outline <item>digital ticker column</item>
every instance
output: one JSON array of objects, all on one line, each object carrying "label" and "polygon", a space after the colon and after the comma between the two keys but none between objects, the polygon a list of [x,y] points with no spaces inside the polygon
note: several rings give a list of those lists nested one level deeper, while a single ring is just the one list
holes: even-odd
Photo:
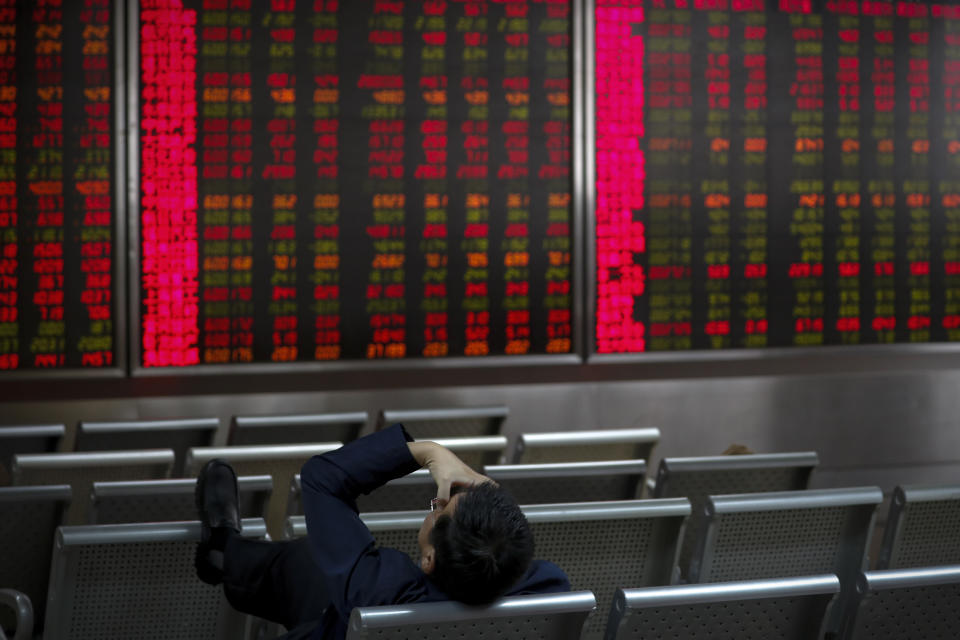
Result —
[{"label": "digital ticker column", "polygon": [[488,25],[490,20],[488,3],[476,0],[464,0],[464,20],[457,25],[457,37],[462,39],[462,71],[460,91],[466,106],[465,118],[461,124],[461,132],[464,138],[465,162],[457,167],[456,177],[461,180],[465,190],[463,206],[465,217],[460,247],[466,262],[462,287],[461,311],[464,318],[462,338],[464,356],[483,356],[490,352],[491,299],[489,289],[490,269],[490,218],[491,202],[489,170],[491,149],[490,112],[489,42]]},{"label": "digital ticker column", "polygon": [[730,62],[731,15],[721,3],[714,3],[713,10],[696,15],[705,22],[706,60],[703,69],[702,87],[707,97],[706,101],[693,109],[705,109],[705,124],[697,145],[694,175],[700,176],[698,193],[703,209],[697,208],[701,229],[705,229],[702,252],[706,278],[704,294],[705,312],[702,324],[705,335],[704,344],[712,348],[728,348],[732,345],[733,303],[732,273],[734,258],[738,263],[740,256],[734,256],[732,241],[732,211],[737,199],[734,190],[739,191],[738,185],[734,184],[730,172],[731,102]]},{"label": "digital ticker column", "polygon": [[76,322],[80,328],[77,346],[81,359],[81,366],[101,367],[113,364],[113,230],[112,200],[113,140],[112,135],[113,66],[111,57],[112,25],[111,4],[109,0],[84,0],[80,18],[83,25],[81,63],[85,103],[80,128],[79,151],[74,165],[69,164],[75,180],[73,202],[69,212],[74,224],[80,228],[80,269],[83,287],[67,287],[65,304],[68,308],[74,305],[74,296],[79,295],[79,302],[86,315],[85,322]]},{"label": "digital ticker column", "polygon": [[896,261],[896,217],[897,195],[895,165],[895,100],[896,96],[894,7],[893,3],[875,2],[864,2],[862,6],[864,38],[871,46],[863,46],[869,65],[864,74],[865,95],[870,107],[870,119],[864,123],[865,138],[862,171],[868,178],[863,196],[867,200],[866,213],[866,267],[870,273],[862,307],[865,320],[869,320],[869,327],[863,327],[864,342],[877,343],[891,343],[895,341],[897,328],[895,267]]},{"label": "digital ticker column", "polygon": [[197,11],[184,9],[179,0],[155,0],[141,6],[140,17],[140,158],[141,162],[140,205],[141,262],[140,267],[141,303],[141,363],[146,367],[195,365],[200,362],[199,334],[197,117],[196,75],[197,55]]},{"label": "digital ticker column", "polygon": [[268,40],[265,86],[259,89],[270,96],[266,125],[269,150],[261,175],[268,194],[271,223],[266,249],[268,265],[270,299],[267,309],[271,329],[270,360],[274,362],[288,362],[297,360],[299,345],[297,267],[297,213],[298,205],[296,140],[305,133],[297,131],[296,20],[296,0],[271,0],[270,10],[264,14],[262,21]]},{"label": "digital ticker column", "polygon": [[17,32],[16,15],[16,0],[0,0],[0,83],[0,163],[0,370],[14,370],[20,366],[19,345],[19,317],[18,302],[20,278],[19,273],[20,256],[19,251],[17,186],[16,178],[18,149],[17,140],[17,106],[16,39]]},{"label": "digital ticker column", "polygon": [[[861,93],[861,20],[858,2],[839,1],[827,4],[832,16],[830,33],[835,33],[836,61],[832,69],[825,69],[825,80],[829,79],[833,94],[827,98],[836,104],[830,151],[833,159],[831,165],[833,176],[827,178],[828,188],[827,214],[834,220],[832,227],[835,235],[834,249],[836,288],[827,304],[834,334],[841,344],[858,344],[861,340],[861,262],[863,254],[861,250],[861,206],[862,202],[861,157],[861,105],[864,98]],[[829,323],[825,330],[830,333]]]},{"label": "digital ticker column", "polygon": [[424,218],[419,243],[420,253],[423,257],[420,310],[423,321],[423,346],[421,354],[425,357],[439,357],[449,355],[450,348],[448,295],[449,291],[449,183],[447,179],[448,148],[449,144],[448,101],[450,88],[447,70],[446,47],[448,36],[447,4],[443,2],[424,2],[416,23],[421,39],[417,95],[424,118],[420,121],[419,142],[422,155],[413,176],[422,186],[422,202]]},{"label": "digital ticker column", "polygon": [[504,185],[506,193],[498,193],[496,198],[504,200],[499,204],[508,212],[501,242],[504,266],[504,290],[502,300],[503,313],[506,321],[506,354],[525,354],[531,348],[530,305],[529,233],[531,218],[531,204],[529,192],[531,132],[530,111],[531,93],[529,67],[530,39],[528,20],[530,6],[526,0],[505,5],[505,14],[498,24],[498,34],[503,40],[503,74],[501,92],[506,118],[494,138],[502,145],[501,161],[497,170],[498,182]]},{"label": "digital ticker column", "polygon": [[[647,290],[639,308],[649,317],[647,348],[651,350],[682,349],[692,348],[692,334],[702,335],[701,330],[708,322],[702,321],[694,329],[693,253],[694,245],[693,197],[714,202],[713,196],[701,194],[701,189],[710,187],[710,181],[697,182],[696,191],[691,181],[693,152],[691,32],[692,13],[685,2],[656,3],[646,16],[645,96],[647,125],[651,132],[646,142],[646,186]],[[698,253],[713,257],[724,250],[724,246],[715,246],[716,240],[701,234],[696,239]],[[698,206],[696,210],[701,218],[711,215]],[[709,225],[698,220],[697,228],[706,230]]]},{"label": "digital ticker column", "polygon": [[824,111],[823,15],[810,13],[809,2],[781,0],[780,8],[786,15],[793,45],[792,68],[787,100],[789,121],[791,155],[777,155],[780,160],[790,159],[790,178],[786,185],[779,183],[780,188],[787,186],[788,197],[783,201],[791,215],[788,227],[791,240],[788,251],[791,258],[788,274],[792,289],[791,310],[793,329],[790,344],[801,346],[824,344],[825,292],[824,264],[825,259]]},{"label": "digital ticker column", "polygon": [[301,131],[300,135],[309,135],[313,148],[312,152],[313,172],[307,177],[312,185],[311,234],[306,240],[309,244],[312,263],[310,275],[311,302],[306,305],[313,332],[313,358],[318,361],[336,360],[342,355],[342,322],[340,260],[341,205],[339,187],[341,150],[339,136],[341,113],[339,105],[341,87],[338,65],[340,41],[337,0],[313,3],[313,13],[310,18],[311,104],[312,132]]},{"label": "digital ticker column", "polygon": [[931,335],[931,291],[930,287],[931,245],[931,167],[930,161],[931,141],[931,87],[930,64],[931,60],[929,8],[924,4],[899,2],[897,6],[897,18],[900,23],[906,22],[906,33],[909,43],[906,47],[906,60],[897,62],[906,66],[904,82],[898,83],[897,114],[902,120],[901,112],[906,110],[905,136],[894,142],[903,152],[898,157],[897,175],[902,176],[902,204],[906,211],[907,228],[905,254],[902,269],[906,269],[906,298],[903,302],[902,320],[899,324],[901,331],[905,330],[909,342],[929,342]]},{"label": "digital ticker column", "polygon": [[400,358],[406,355],[405,255],[406,245],[406,197],[404,189],[405,105],[406,96],[404,80],[404,16],[402,3],[376,0],[368,24],[367,42],[373,53],[366,62],[365,71],[359,78],[358,88],[368,91],[369,101],[361,110],[361,117],[368,122],[367,187],[365,191],[372,209],[372,220],[365,230],[374,250],[368,273],[366,312],[371,333],[366,350],[366,358]]},{"label": "digital ticker column", "polygon": [[595,92],[596,163],[595,246],[596,275],[595,340],[597,353],[643,352],[647,346],[646,322],[638,313],[636,302],[646,291],[646,227],[645,196],[646,188],[645,113],[645,8],[632,0],[597,0],[595,13]]},{"label": "digital ticker column", "polygon": [[737,93],[733,102],[734,120],[737,126],[731,133],[731,172],[740,171],[742,188],[742,203],[734,201],[736,221],[736,252],[743,266],[743,272],[731,272],[739,281],[734,300],[740,319],[742,335],[737,346],[754,348],[767,346],[769,326],[768,287],[769,270],[768,151],[767,127],[768,94],[768,37],[767,16],[763,0],[739,0],[733,3],[732,32],[735,36],[734,57],[730,64],[733,90]]},{"label": "digital ticker column", "polygon": [[960,6],[942,8],[943,30],[942,34],[943,58],[942,74],[944,125],[943,129],[944,169],[939,184],[939,194],[943,215],[943,233],[938,241],[943,263],[943,313],[941,324],[946,339],[950,341],[960,341]]},{"label": "digital ticker column", "polygon": [[232,3],[230,9],[222,2],[204,0],[200,23],[203,42],[198,58],[198,75],[204,89],[199,94],[199,117],[202,169],[198,183],[201,234],[200,249],[202,362],[208,364],[254,361],[253,267],[252,122],[252,94],[249,52],[251,46],[252,20],[251,3],[244,0]]},{"label": "digital ticker column", "polygon": [[33,97],[33,107],[39,116],[32,128],[31,143],[23,159],[27,169],[26,177],[28,193],[24,204],[38,214],[26,223],[32,231],[28,241],[32,249],[32,273],[26,284],[35,291],[23,314],[23,328],[35,332],[24,341],[34,365],[42,367],[62,367],[65,361],[64,277],[65,273],[64,212],[64,70],[63,39],[64,18],[62,2],[56,0],[42,4],[30,12],[31,26],[34,34],[33,67],[29,72],[36,82]]},{"label": "digital ticker column", "polygon": [[[571,310],[573,305],[572,268],[573,233],[571,227],[571,142],[572,96],[570,71],[572,42],[570,32],[572,6],[569,2],[553,2],[546,0],[547,17],[531,36],[536,44],[543,44],[546,57],[541,92],[534,92],[531,97],[535,101],[542,95],[546,100],[547,119],[534,125],[541,128],[542,139],[533,135],[532,153],[546,155],[535,176],[546,185],[546,202],[534,203],[535,219],[546,214],[547,227],[541,246],[547,257],[546,274],[546,290],[542,304],[546,312],[546,353],[568,353],[572,351],[572,329]],[[528,255],[520,259],[530,262]],[[531,78],[531,87],[537,84]]]}]

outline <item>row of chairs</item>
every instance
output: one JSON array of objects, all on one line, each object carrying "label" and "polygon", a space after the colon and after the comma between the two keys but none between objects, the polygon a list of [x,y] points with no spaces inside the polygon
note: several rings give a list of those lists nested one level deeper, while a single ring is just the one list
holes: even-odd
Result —
[{"label": "row of chairs", "polygon": [[[597,504],[537,505],[524,508],[538,541],[538,555],[558,562],[567,571],[574,589],[593,591],[595,597],[573,635],[542,634],[522,622],[513,637],[641,638],[684,631],[679,637],[818,638],[826,631],[844,638],[916,638],[957,637],[960,566],[866,572],[849,561],[865,555],[865,543],[839,510],[856,510],[871,490],[819,490],[799,500],[797,495],[779,495],[780,517],[765,526],[777,534],[751,550],[753,563],[703,571],[701,584],[678,585],[668,558],[675,558],[679,547],[676,537],[691,506],[683,499]],[[226,607],[221,592],[194,579],[191,548],[200,535],[197,522],[64,526],[57,529],[47,600],[45,638],[123,638],[152,636],[159,629],[168,638],[240,637],[251,623]],[[446,603],[438,620],[422,605],[354,611],[350,633],[377,633],[376,637],[412,637],[407,622],[441,633],[464,612],[494,630],[500,628],[488,619],[497,615]],[[370,514],[363,517],[380,543],[412,552],[423,512]],[[768,496],[740,496],[740,513],[770,512]],[[710,524],[718,545],[747,520],[717,521]],[[267,532],[263,519],[244,519],[243,536],[262,539]],[[288,519],[289,537],[305,534],[302,518]],[[796,599],[817,593],[822,603],[801,605]],[[957,547],[956,535],[941,541],[941,547]],[[741,558],[739,544],[733,540],[733,557]],[[445,637],[418,632],[416,637]],[[715,558],[728,551],[717,546]],[[532,599],[546,604],[549,595]],[[802,527],[803,520],[820,524]]]},{"label": "row of chairs", "polygon": [[[576,586],[611,593],[614,586],[667,584],[681,580],[701,582],[827,571],[847,576],[866,567],[866,552],[874,526],[874,512],[882,497],[878,488],[863,488],[709,496],[699,527],[689,525],[700,517],[687,498],[536,505],[524,507],[538,542],[538,555],[555,561],[567,571]],[[888,529],[880,555],[882,568],[960,562],[960,545],[953,529],[940,523],[960,521],[960,487],[899,488],[889,520],[898,524]],[[52,532],[72,493],[69,486],[0,488],[0,499],[7,514],[2,545],[19,550],[0,561],[0,574],[13,577],[11,585],[25,591],[36,601],[46,593],[45,578]],[[367,513],[362,516],[380,543],[416,555],[416,534],[426,513],[420,511]],[[131,496],[128,485],[106,484],[99,493],[104,514],[114,509],[119,516],[156,519],[162,515],[157,498],[170,487],[152,487],[153,497]],[[266,477],[241,478],[243,515],[250,515],[273,487]],[[192,518],[192,480],[176,481],[181,511],[169,515]],[[306,535],[303,517],[290,517],[285,525],[287,538]],[[701,531],[701,537],[690,542],[691,558],[682,557],[684,523],[687,531]]]},{"label": "row of chairs", "polygon": [[[633,460],[515,465],[489,465],[500,458],[507,439],[503,436],[467,438],[436,439],[469,463],[508,487],[521,503],[632,499],[644,496],[645,460]],[[814,452],[702,458],[663,458],[651,494],[655,497],[689,497],[699,513],[701,498],[709,493],[728,493],[805,489],[818,458]],[[167,478],[172,474],[173,450],[18,454],[12,459],[14,485],[71,484],[78,496],[93,493],[93,501],[98,502],[97,483]],[[306,458],[335,449],[340,443],[319,443],[299,445],[276,445],[190,448],[187,453],[184,474],[193,478],[209,459],[226,458],[243,475],[270,475],[274,481],[269,524],[276,534],[286,514],[298,512],[299,482],[295,475]],[[422,470],[392,482],[359,502],[363,511],[416,509],[429,502],[435,488],[429,474]],[[91,521],[85,500],[74,500],[66,524],[85,524]],[[173,482],[143,487],[146,494],[157,495],[167,486],[172,492],[178,484]],[[120,484],[114,491],[133,490],[139,485]],[[293,479],[290,508],[285,497]]]},{"label": "row of chairs", "polygon": [[[174,476],[183,473],[186,453],[190,448],[214,446],[220,425],[218,418],[193,419],[92,422],[83,421],[78,424],[72,448],[77,451],[131,450],[169,448],[175,451]],[[525,463],[615,459],[648,459],[660,436],[659,429],[619,429],[519,435],[511,461]],[[225,442],[229,446],[296,444],[319,442],[349,442],[358,437],[369,419],[365,412],[350,413],[264,416],[233,416]],[[401,421],[417,439],[502,437],[500,431],[507,414],[507,407],[481,407],[466,409],[445,409],[379,412],[376,429]],[[56,425],[0,426],[0,466],[9,466],[10,458],[17,453],[50,453],[61,450],[68,430],[64,424]],[[500,458],[507,460],[505,444]]]}]

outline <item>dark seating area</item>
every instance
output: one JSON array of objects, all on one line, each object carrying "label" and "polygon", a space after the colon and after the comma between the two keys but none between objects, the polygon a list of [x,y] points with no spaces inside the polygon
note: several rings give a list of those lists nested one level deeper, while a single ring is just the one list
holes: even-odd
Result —
[{"label": "dark seating area", "polygon": [[[548,598],[507,599],[480,610],[452,604],[356,609],[349,637],[407,637],[413,624],[431,638],[478,627],[508,638],[519,632],[586,640],[632,638],[684,628],[684,638],[710,637],[718,624],[738,638],[872,638],[901,593],[922,593],[934,603],[957,584],[954,528],[959,500],[956,486],[906,486],[895,489],[888,514],[877,514],[883,493],[876,487],[807,489],[819,462],[815,452],[661,459],[651,499],[642,499],[649,459],[609,459],[605,449],[615,444],[620,455],[649,452],[657,430],[631,429],[622,434],[575,432],[571,443],[553,433],[537,447],[535,434],[526,434],[508,449],[508,439],[500,434],[435,438],[516,496],[534,533],[538,556],[564,568],[575,592]],[[240,442],[240,428],[262,443],[160,450],[48,451],[65,435],[48,427],[16,427],[18,433],[33,434],[43,453],[12,453],[13,486],[0,487],[7,548],[16,546],[18,554],[4,554],[0,623],[24,638],[130,637],[192,602],[182,637],[246,637],[273,629],[260,620],[232,614],[220,595],[195,580],[188,561],[196,531],[193,497],[196,473],[206,460],[223,457],[237,469],[245,536],[295,539],[305,536],[299,469],[309,457],[340,447],[340,442],[304,442],[295,436],[331,433],[361,435],[365,412],[226,420],[214,433],[201,428],[204,439]],[[416,536],[436,487],[425,468],[391,482],[358,500],[361,518],[379,543],[418,557]],[[135,604],[137,585],[156,582],[171,590],[155,602]],[[100,608],[122,601],[138,614],[123,622],[106,618]],[[209,424],[187,419],[122,423],[156,425]],[[521,457],[520,442],[539,462],[501,464]],[[868,556],[873,538],[883,537],[878,558]],[[112,567],[110,576],[97,574],[94,567]],[[582,451],[584,460],[569,461],[572,451]],[[171,439],[190,431],[173,427]],[[152,438],[165,431],[144,427]],[[178,466],[186,478],[169,477]]]}]

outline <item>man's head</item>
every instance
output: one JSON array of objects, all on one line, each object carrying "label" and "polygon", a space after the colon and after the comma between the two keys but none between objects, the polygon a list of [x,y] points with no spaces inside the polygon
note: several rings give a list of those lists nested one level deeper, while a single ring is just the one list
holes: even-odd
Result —
[{"label": "man's head", "polygon": [[470,604],[482,604],[489,603],[505,593],[526,571],[533,557],[534,547],[533,537],[526,519],[514,499],[501,488],[493,483],[484,483],[468,487],[455,494],[443,508],[430,514],[425,520],[418,537],[421,554],[421,567],[446,594],[455,599]]}]

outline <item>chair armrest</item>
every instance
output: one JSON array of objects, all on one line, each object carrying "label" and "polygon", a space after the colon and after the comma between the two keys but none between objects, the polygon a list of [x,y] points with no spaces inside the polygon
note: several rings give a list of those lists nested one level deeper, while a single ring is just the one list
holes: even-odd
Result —
[{"label": "chair armrest", "polygon": [[[27,595],[21,592],[11,589],[0,589],[0,606],[5,606],[14,610],[16,622],[16,626],[13,638],[10,640],[30,640],[33,635],[34,619],[32,603]],[[0,629],[0,638],[6,639],[6,637],[2,629]]]}]

